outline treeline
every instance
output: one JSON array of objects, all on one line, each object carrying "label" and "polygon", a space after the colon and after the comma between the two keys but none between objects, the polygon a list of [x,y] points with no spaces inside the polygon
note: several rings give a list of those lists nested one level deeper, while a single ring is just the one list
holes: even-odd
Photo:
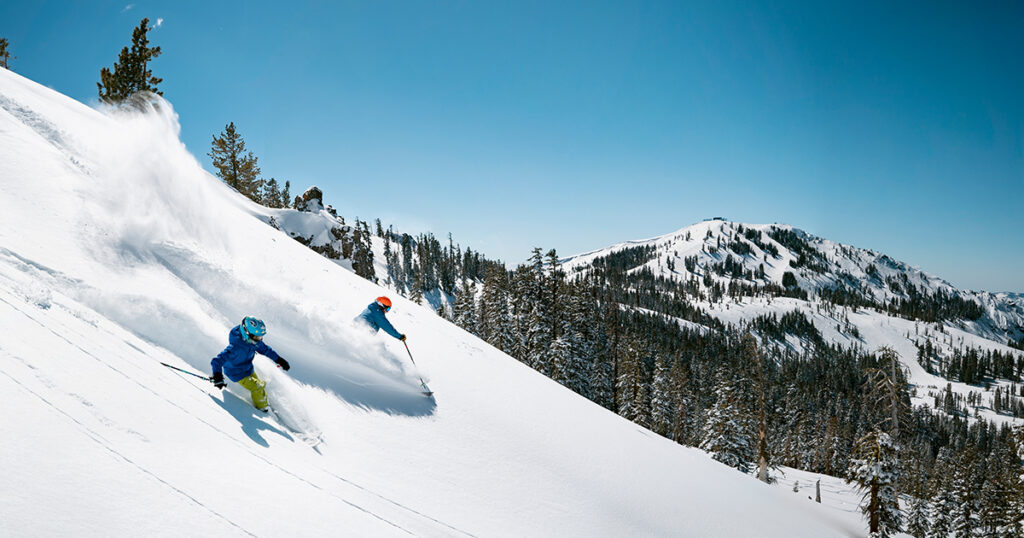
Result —
[{"label": "treeline", "polygon": [[480,253],[454,243],[449,233],[447,244],[443,245],[432,233],[425,233],[414,237],[405,233],[397,234],[390,226],[385,232],[377,219],[377,233],[384,241],[384,252],[388,275],[385,283],[418,303],[422,301],[424,295],[434,290],[439,290],[449,295],[454,295],[461,280],[473,282],[482,281],[489,267],[494,266],[504,267],[502,263],[488,260]]},{"label": "treeline", "polygon": [[907,297],[892,299],[881,309],[891,314],[910,319],[931,322],[962,319],[971,320],[977,320],[985,314],[983,307],[975,301],[965,299],[949,293],[942,289],[930,294],[918,289],[918,287],[911,283],[905,273],[899,273],[899,278],[888,277],[887,282],[891,290],[897,293],[903,293]]},{"label": "treeline", "polygon": [[933,345],[929,338],[922,343],[917,344],[917,361],[930,373],[969,384],[975,385],[983,383],[987,384],[999,378],[1019,383],[1024,375],[1024,355],[1011,352],[1004,353],[998,350],[984,350],[972,347],[966,349],[953,347],[950,357],[940,353],[938,346]]}]

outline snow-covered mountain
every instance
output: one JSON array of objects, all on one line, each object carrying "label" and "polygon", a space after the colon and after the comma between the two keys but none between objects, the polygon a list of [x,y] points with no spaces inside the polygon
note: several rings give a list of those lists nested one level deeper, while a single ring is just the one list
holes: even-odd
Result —
[{"label": "snow-covered mountain", "polygon": [[983,292],[959,290],[947,281],[880,253],[837,243],[782,224],[747,224],[713,218],[656,238],[622,243],[603,249],[565,258],[562,262],[568,273],[586,272],[596,260],[628,250],[641,250],[629,272],[648,270],[655,276],[684,283],[693,281],[706,292],[712,283],[728,288],[729,284],[738,283],[756,287],[773,284],[785,288],[786,273],[793,275],[790,285],[807,291],[810,299],[829,293],[844,292],[857,299],[883,306],[893,302],[940,295],[976,304],[980,310],[976,319],[960,316],[956,320],[971,332],[1006,342],[1009,337],[1020,338],[1024,333],[1024,303],[1020,294]]},{"label": "snow-covered mountain", "polygon": [[[205,172],[179,140],[177,120],[170,104],[159,99],[143,113],[91,108],[0,68],[0,388],[5,408],[0,415],[0,536],[276,536],[857,536],[865,527],[850,507],[839,511],[758,481],[710,460],[706,454],[659,437],[583,399],[438,317],[433,311],[397,297],[391,319],[408,337],[418,370],[399,342],[353,329],[349,321],[384,290],[314,252],[267,223],[283,214],[251,203]],[[228,330],[248,313],[263,318],[270,329],[265,341],[292,363],[287,374],[262,357],[255,363],[275,403],[299,432],[255,412],[237,384],[219,393],[209,383],[161,364],[207,376],[210,358],[226,345]],[[418,391],[418,376],[425,377],[437,396],[427,399]],[[316,447],[302,441],[305,435],[320,437]]]},{"label": "snow-covered mountain", "polygon": [[[916,391],[915,404],[931,405],[937,392],[950,384],[953,391],[963,395],[983,390],[976,386],[951,381],[927,371],[917,360],[920,346],[931,343],[937,356],[948,357],[967,348],[1024,356],[1022,352],[1007,345],[1024,337],[1024,298],[1021,294],[965,291],[940,278],[883,254],[819,238],[789,225],[737,223],[718,218],[706,220],[659,237],[626,242],[562,259],[562,268],[572,278],[606,278],[609,268],[650,281],[662,281],[661,292],[674,294],[710,316],[733,326],[747,324],[760,316],[777,316],[798,310],[807,317],[826,342],[846,347],[855,346],[872,352],[886,345],[898,351]],[[979,404],[977,414],[1001,423],[1011,419]],[[789,336],[784,346],[800,351],[808,348],[808,342]],[[678,320],[681,325],[699,330],[706,329],[692,320]]]}]

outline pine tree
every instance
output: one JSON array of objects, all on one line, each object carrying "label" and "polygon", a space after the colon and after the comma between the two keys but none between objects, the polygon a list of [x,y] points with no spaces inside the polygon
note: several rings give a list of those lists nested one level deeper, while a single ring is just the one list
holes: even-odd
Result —
[{"label": "pine tree", "polygon": [[907,516],[907,533],[916,538],[926,538],[929,536],[930,524],[928,518],[928,499],[914,496],[909,500],[909,510]]},{"label": "pine tree", "polygon": [[906,374],[900,361],[899,355],[892,347],[885,346],[879,350],[877,367],[868,370],[869,379],[871,384],[871,390],[874,395],[874,403],[882,409],[886,418],[886,425],[893,438],[898,440],[900,436],[900,425],[907,420],[910,408],[910,400]]},{"label": "pine tree", "polygon": [[508,277],[504,268],[498,265],[491,265],[485,272],[485,276],[480,304],[480,313],[478,321],[482,338],[504,352],[511,354],[513,347],[512,321],[508,296]]},{"label": "pine tree", "polygon": [[909,465],[910,471],[907,481],[907,493],[911,495],[908,505],[908,511],[906,515],[906,532],[916,538],[928,538],[930,530],[930,523],[928,518],[929,506],[926,486],[927,482],[926,471],[919,458],[913,458]]},{"label": "pine tree", "polygon": [[125,46],[120,53],[118,61],[114,65],[113,70],[106,68],[101,69],[100,77],[101,81],[97,83],[100,99],[107,103],[121,103],[139,92],[148,92],[163,95],[156,87],[163,80],[154,76],[148,68],[148,63],[161,54],[161,47],[148,47],[149,41],[146,33],[153,28],[148,26],[149,18],[143,18],[138,27],[133,30],[131,48]]},{"label": "pine tree", "polygon": [[[1020,467],[1016,465],[1009,465],[1010,478],[1008,480],[1012,485],[1009,504],[1011,517],[1007,534],[1007,538],[1024,538],[1024,473],[1020,473]],[[1024,460],[1024,426],[1019,426],[1014,429],[1012,437],[1009,441],[1011,458],[1015,453],[1017,463]],[[1024,344],[1024,337],[1021,342]]]},{"label": "pine tree", "polygon": [[705,420],[700,448],[712,453],[715,460],[746,473],[750,471],[752,462],[756,458],[749,416],[732,380],[720,369],[717,377],[715,391],[715,401]]},{"label": "pine tree", "polygon": [[978,522],[984,536],[1006,536],[1013,533],[1013,527],[1017,527],[1022,515],[1014,512],[1014,498],[1019,480],[1019,476],[1022,471],[1020,461],[1013,452],[1016,447],[1000,443],[992,453],[988,460],[988,467],[984,477],[984,482],[979,497],[980,506]]},{"label": "pine tree", "polygon": [[281,190],[278,205],[279,208],[288,208],[291,204],[290,181],[286,180],[283,189]]},{"label": "pine tree", "polygon": [[359,276],[372,282],[376,282],[376,275],[374,265],[374,254],[372,248],[372,238],[367,223],[361,221],[357,218],[353,227],[353,246],[352,263],[354,272]]},{"label": "pine tree", "polygon": [[753,369],[753,394],[757,400],[754,405],[756,410],[758,479],[766,483],[769,482],[768,470],[773,464],[768,441],[768,418],[769,409],[768,396],[770,380],[766,365],[757,349],[756,342],[751,334],[747,332],[742,339],[740,345],[740,352],[743,363]]},{"label": "pine tree", "polygon": [[628,420],[639,423],[647,412],[642,406],[644,398],[642,387],[644,381],[643,360],[644,348],[637,339],[631,337],[627,339],[622,359],[620,361],[616,383],[616,400],[618,404],[617,413]]},{"label": "pine tree", "polygon": [[213,137],[211,151],[208,155],[211,157],[213,166],[218,170],[217,174],[226,184],[254,201],[260,201],[260,193],[261,183],[259,179],[260,169],[257,164],[257,159],[251,151],[246,152],[245,143],[232,121],[225,128],[221,135]]},{"label": "pine tree", "polygon": [[10,69],[9,65],[9,61],[12,57],[9,51],[9,42],[7,38],[0,38],[0,67],[7,69]]},{"label": "pine tree", "polygon": [[654,432],[666,437],[670,437],[673,429],[674,409],[672,395],[672,382],[669,369],[663,357],[660,353],[656,358],[651,391],[651,428]]},{"label": "pine tree", "polygon": [[571,285],[564,291],[561,300],[561,314],[554,319],[554,323],[557,327],[555,333],[559,335],[552,344],[549,352],[552,362],[554,379],[568,388],[585,397],[590,398],[590,368],[595,358],[593,337],[588,328],[595,322],[591,315],[592,307],[581,286]]},{"label": "pine tree", "polygon": [[857,484],[864,493],[861,505],[861,512],[868,517],[870,538],[889,538],[893,533],[901,531],[901,517],[895,485],[899,476],[898,468],[899,464],[896,456],[898,448],[888,434],[874,430],[858,440],[851,463],[848,480]]},{"label": "pine tree", "polygon": [[285,206],[280,205],[281,195],[278,184],[275,178],[271,178],[264,182],[261,198],[262,203],[267,207],[274,208],[280,208]]},{"label": "pine tree", "polygon": [[549,302],[549,295],[546,291],[543,261],[540,248],[535,248],[524,273],[522,283],[524,287],[522,301],[523,299],[521,328],[524,332],[523,346],[524,362],[544,375],[550,375],[550,366],[548,362],[553,330],[553,320],[550,315],[553,309]]},{"label": "pine tree", "polygon": [[[411,285],[410,292],[410,299],[417,304],[422,304],[424,297],[424,283],[422,279],[422,271],[420,271],[418,265],[413,264],[412,271],[414,275]],[[453,304],[453,322],[454,320],[454,306]]]},{"label": "pine tree", "polygon": [[977,462],[977,456],[976,449],[969,444],[961,451],[953,471],[954,478],[951,484],[951,494],[953,501],[953,507],[951,515],[951,529],[955,538],[970,538],[975,534],[978,527],[977,496],[974,468]]},{"label": "pine tree", "polygon": [[456,291],[454,302],[452,307],[454,320],[458,326],[471,333],[476,334],[477,330],[476,302],[475,297],[476,293],[475,288],[475,284],[467,279],[462,279],[461,285]]},{"label": "pine tree", "polygon": [[669,372],[670,394],[670,399],[672,403],[672,410],[670,438],[683,445],[687,439],[688,399],[687,401],[688,379],[685,367],[681,359],[677,358]]},{"label": "pine tree", "polygon": [[952,530],[952,514],[956,503],[952,492],[953,481],[952,474],[953,470],[948,447],[940,450],[936,460],[933,483],[931,487],[932,491],[932,500],[930,514],[931,528],[928,534],[929,538],[947,538]]},{"label": "pine tree", "polygon": [[590,367],[589,384],[592,401],[605,408],[612,411],[616,411],[615,400],[615,383],[614,368],[607,355],[597,354]]}]

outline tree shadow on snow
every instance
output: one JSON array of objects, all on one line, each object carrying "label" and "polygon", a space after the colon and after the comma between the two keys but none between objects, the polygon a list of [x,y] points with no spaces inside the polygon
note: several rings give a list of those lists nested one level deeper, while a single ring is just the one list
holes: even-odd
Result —
[{"label": "tree shadow on snow", "polygon": [[263,413],[259,412],[248,402],[242,400],[237,396],[224,390],[224,400],[216,398],[213,394],[209,395],[211,400],[238,420],[243,431],[248,437],[258,444],[264,447],[269,447],[269,443],[261,436],[261,431],[277,434],[291,441],[295,440],[290,433],[269,423],[270,418],[263,416]]}]

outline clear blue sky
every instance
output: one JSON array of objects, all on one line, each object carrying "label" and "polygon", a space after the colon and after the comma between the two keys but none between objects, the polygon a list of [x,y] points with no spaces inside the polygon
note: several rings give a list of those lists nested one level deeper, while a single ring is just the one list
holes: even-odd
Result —
[{"label": "clear blue sky", "polygon": [[1024,292],[1024,4],[1017,2],[952,3],[724,2],[408,2],[7,2],[0,3],[0,36],[10,39],[15,71],[82,101],[95,102],[99,69],[112,64],[142,16],[161,23],[149,36],[164,52],[151,66],[181,118],[183,140],[209,169],[209,138],[233,120],[268,177],[291,181],[294,194],[315,183],[344,216],[382,220],[408,232],[429,231],[515,265],[536,245],[566,255],[669,232],[712,215],[750,223],[784,222],[834,240],[887,253],[968,289]]}]

